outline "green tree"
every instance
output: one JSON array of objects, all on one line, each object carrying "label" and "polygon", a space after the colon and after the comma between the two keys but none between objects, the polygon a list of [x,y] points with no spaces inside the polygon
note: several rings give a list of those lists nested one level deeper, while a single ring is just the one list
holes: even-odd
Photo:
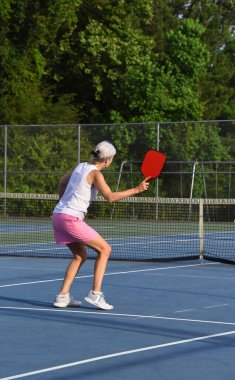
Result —
[{"label": "green tree", "polygon": [[[82,141],[83,157],[87,157],[86,151],[101,138],[112,139],[120,152],[120,160],[140,158],[140,152],[149,147],[156,147],[156,123],[137,128],[126,128],[125,123],[191,120],[234,117],[234,35],[231,31],[233,9],[231,5],[233,1],[203,0],[129,0],[57,0],[3,0],[0,4],[0,118],[1,124],[87,123],[108,122],[120,123],[113,127],[84,131]],[[43,130],[43,137],[33,128],[28,135],[28,145],[24,143],[25,129],[11,136],[9,141],[16,151],[17,161],[10,161],[10,168],[37,168],[65,170],[70,168],[75,156],[69,154],[65,160],[58,160],[59,154],[66,155],[66,145],[75,150],[74,135],[67,130],[53,135],[55,130],[49,128]],[[226,157],[227,149],[221,150],[220,130],[205,134],[198,126],[196,131],[190,127],[184,135],[176,128],[171,131],[164,129],[161,144],[171,158],[182,157],[182,141],[184,141],[184,158],[193,160],[197,157],[222,159]],[[224,134],[223,140],[229,147],[233,140],[232,134]],[[49,190],[50,182],[46,181],[39,188]],[[27,161],[23,159],[22,152],[24,148]],[[41,143],[42,147],[42,160],[39,154]],[[206,154],[199,149],[204,146]],[[32,167],[28,164],[32,156]],[[20,186],[15,181],[13,186]]]},{"label": "green tree", "polygon": [[[55,99],[54,89],[52,84],[48,78],[50,75],[50,64],[49,56],[55,53],[54,44],[50,41],[55,41],[64,26],[65,31],[61,36],[60,43],[66,43],[67,36],[71,31],[74,20],[72,14],[67,11],[73,8],[66,6],[68,1],[57,1],[55,6],[53,1],[39,2],[41,1],[13,0],[4,0],[0,5],[0,50],[1,60],[0,64],[1,80],[0,92],[1,96],[0,119],[2,123],[13,124],[39,124],[44,122],[51,123],[68,122],[66,123],[76,122],[79,114],[79,107],[75,110],[72,100],[72,94],[61,94],[60,99]],[[61,111],[58,118],[58,105],[55,106],[55,101],[60,104]],[[66,27],[64,24],[67,19]],[[72,11],[76,14],[75,10]]]},{"label": "green tree", "polygon": [[198,0],[196,1],[189,1],[183,11],[184,17],[188,17],[200,20],[200,23],[205,27],[204,40],[210,52],[210,60],[208,63],[206,74],[202,77],[200,87],[201,100],[204,107],[203,118],[211,120],[223,120],[235,118],[235,68],[234,63],[235,43],[234,22],[235,18],[234,5],[234,0]]}]

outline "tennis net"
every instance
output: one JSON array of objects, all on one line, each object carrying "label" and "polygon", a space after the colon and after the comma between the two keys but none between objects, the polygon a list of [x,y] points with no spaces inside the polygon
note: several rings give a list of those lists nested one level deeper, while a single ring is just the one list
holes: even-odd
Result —
[{"label": "tennis net", "polygon": [[[213,260],[235,263],[235,199],[206,199],[202,200],[198,199],[132,197],[115,203],[109,203],[98,196],[89,209],[86,221],[100,233],[112,245],[112,252],[111,259],[122,260],[151,261],[160,261],[203,258]],[[58,195],[51,195],[8,193],[0,193],[0,255],[52,257],[69,257],[70,253],[68,247],[55,244],[51,219],[53,209],[58,201]],[[95,254],[92,250],[88,250],[89,257],[94,258]]]}]

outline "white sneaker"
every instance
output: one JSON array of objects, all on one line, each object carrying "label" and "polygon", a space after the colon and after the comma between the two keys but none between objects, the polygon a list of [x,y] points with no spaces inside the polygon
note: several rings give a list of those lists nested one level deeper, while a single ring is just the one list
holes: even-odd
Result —
[{"label": "white sneaker", "polygon": [[91,290],[88,295],[87,297],[84,297],[85,301],[101,309],[106,310],[112,310],[113,308],[113,306],[107,303],[105,299],[104,295],[102,292],[99,294],[94,294],[92,290]]},{"label": "white sneaker", "polygon": [[81,302],[73,299],[73,297],[68,294],[64,296],[60,295],[58,295],[56,296],[53,304],[54,306],[59,308],[68,307],[79,307],[81,304]]}]

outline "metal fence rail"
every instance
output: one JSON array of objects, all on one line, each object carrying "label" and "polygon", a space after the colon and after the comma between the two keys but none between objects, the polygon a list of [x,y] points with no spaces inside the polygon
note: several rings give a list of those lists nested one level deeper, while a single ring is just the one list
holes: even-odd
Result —
[{"label": "metal fence rail", "polygon": [[[115,144],[118,138],[120,142],[117,131],[127,131],[132,139],[135,134],[134,146],[139,148],[139,157],[132,158],[133,144],[128,145],[123,134],[123,140],[126,147],[126,157],[125,161],[117,156],[114,169],[105,173],[114,189],[133,185],[140,179],[139,172],[139,166],[144,150],[155,149],[164,151],[168,158],[161,177],[155,184],[155,196],[198,197],[231,198],[235,196],[235,151],[232,145],[235,144],[235,120],[207,120],[201,121],[130,123],[74,124],[17,125],[0,125],[0,166],[0,191],[24,191],[20,184],[25,184],[26,192],[37,191],[37,186],[41,186],[39,193],[44,191],[41,181],[48,182],[45,192],[55,191],[59,176],[74,166],[77,162],[86,161],[88,157],[89,143],[93,144],[93,136],[98,136],[111,141]],[[187,138],[197,130],[208,135],[208,140],[211,133],[218,133],[223,144],[228,137],[232,140],[229,158],[225,160],[215,160],[212,147],[209,146],[211,153],[207,152],[208,146],[200,147],[201,155],[206,159],[199,159],[196,154],[190,158]],[[60,147],[55,143],[50,153],[55,157],[53,162],[48,162],[47,156],[39,162],[34,162],[30,165],[31,158],[29,152],[35,148],[43,150],[44,137],[49,134],[48,141],[56,141],[58,136],[63,139],[63,134],[68,134],[73,144],[63,151],[63,158],[60,157]],[[15,143],[19,135],[35,136],[35,147],[27,147],[28,151],[25,151],[25,145],[21,148]],[[171,148],[174,140],[174,144],[178,144],[178,152],[172,157]],[[64,165],[59,166],[59,160],[64,161]]]}]

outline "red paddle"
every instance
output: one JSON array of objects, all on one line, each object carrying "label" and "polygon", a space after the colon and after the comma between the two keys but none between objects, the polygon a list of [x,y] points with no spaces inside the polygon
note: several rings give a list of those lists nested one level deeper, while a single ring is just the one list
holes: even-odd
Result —
[{"label": "red paddle", "polygon": [[149,179],[154,179],[158,177],[161,173],[164,164],[167,156],[162,153],[155,150],[148,150],[146,154],[142,163],[141,167],[141,171],[145,178],[152,177]]}]

